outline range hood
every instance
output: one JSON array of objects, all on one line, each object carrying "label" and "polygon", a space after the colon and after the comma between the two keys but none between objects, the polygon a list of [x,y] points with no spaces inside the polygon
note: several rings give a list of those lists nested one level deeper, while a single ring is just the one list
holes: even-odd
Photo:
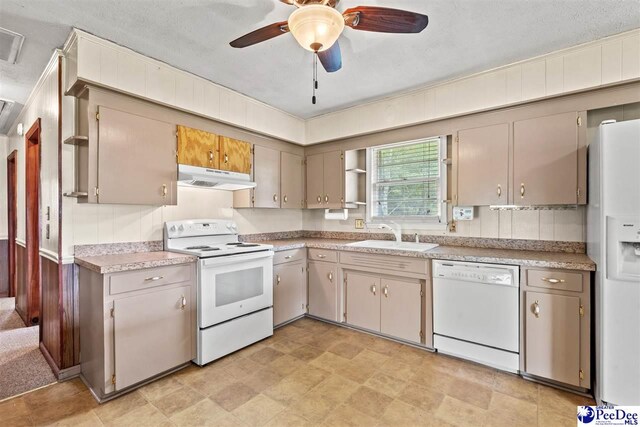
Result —
[{"label": "range hood", "polygon": [[250,175],[246,174],[206,168],[180,164],[178,166],[178,185],[232,191],[255,188],[257,183],[251,181]]}]

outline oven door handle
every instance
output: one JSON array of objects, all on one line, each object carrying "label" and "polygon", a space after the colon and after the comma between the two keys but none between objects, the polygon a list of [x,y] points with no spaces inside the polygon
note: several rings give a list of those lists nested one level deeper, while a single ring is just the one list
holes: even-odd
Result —
[{"label": "oven door handle", "polygon": [[233,255],[223,256],[209,258],[205,258],[201,260],[201,265],[204,267],[216,266],[223,265],[234,264],[242,262],[264,259],[273,258],[274,252],[270,250],[256,252],[237,254]]}]

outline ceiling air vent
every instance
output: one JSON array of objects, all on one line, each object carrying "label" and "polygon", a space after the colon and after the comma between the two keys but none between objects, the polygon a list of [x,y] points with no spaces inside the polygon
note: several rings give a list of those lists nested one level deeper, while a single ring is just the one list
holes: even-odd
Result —
[{"label": "ceiling air vent", "polygon": [[24,36],[22,35],[0,27],[0,60],[15,64],[23,43],[24,41]]},{"label": "ceiling air vent", "polygon": [[13,122],[21,110],[23,105],[15,102],[0,98],[0,135],[5,135],[9,133],[10,127]]}]

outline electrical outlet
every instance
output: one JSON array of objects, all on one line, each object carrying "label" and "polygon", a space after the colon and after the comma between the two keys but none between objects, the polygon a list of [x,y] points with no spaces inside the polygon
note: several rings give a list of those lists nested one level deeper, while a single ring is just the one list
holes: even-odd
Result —
[{"label": "electrical outlet", "polygon": [[364,229],[365,224],[364,219],[355,219],[355,228],[358,229]]}]

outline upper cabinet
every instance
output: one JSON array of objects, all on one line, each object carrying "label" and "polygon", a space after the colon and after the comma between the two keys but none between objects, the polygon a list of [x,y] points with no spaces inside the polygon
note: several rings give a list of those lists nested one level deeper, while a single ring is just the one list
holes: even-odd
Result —
[{"label": "upper cabinet", "polygon": [[458,131],[453,150],[455,177],[458,183],[454,187],[453,199],[455,204],[463,206],[506,205],[534,206],[539,205],[567,205],[586,204],[586,124],[586,113],[573,111],[564,113],[462,130]]},{"label": "upper cabinet", "polygon": [[507,204],[508,190],[509,142],[509,124],[499,124],[489,126],[463,130],[459,131],[457,137],[457,173],[458,185],[457,204],[466,206],[493,205]]},{"label": "upper cabinet", "polygon": [[179,125],[177,126],[178,142],[178,163],[180,164],[217,169],[219,168],[219,160],[218,135],[200,130],[190,128]]},{"label": "upper cabinet", "polygon": [[281,208],[300,208],[304,207],[304,190],[303,185],[304,175],[303,160],[302,156],[286,152],[280,152],[280,182]]},{"label": "upper cabinet", "polygon": [[249,190],[234,191],[234,208],[300,208],[304,207],[303,184],[304,177],[302,156],[287,152],[282,152],[278,150],[256,145],[254,147],[253,178],[256,183],[256,188]]},{"label": "upper cabinet", "polygon": [[579,129],[582,119],[576,112],[565,113],[514,122],[513,166],[514,170],[514,205],[548,205],[579,204],[578,196],[580,192],[584,193],[586,188],[578,183],[579,151]]},{"label": "upper cabinet", "polygon": [[317,208],[332,209],[344,207],[344,156],[342,151],[331,151],[307,156],[306,162],[307,170],[306,178],[307,186],[307,208]]},{"label": "upper cabinet", "polygon": [[232,172],[247,174],[251,174],[251,145],[250,143],[224,136],[219,136],[219,146],[220,154],[219,161],[220,169]]}]

